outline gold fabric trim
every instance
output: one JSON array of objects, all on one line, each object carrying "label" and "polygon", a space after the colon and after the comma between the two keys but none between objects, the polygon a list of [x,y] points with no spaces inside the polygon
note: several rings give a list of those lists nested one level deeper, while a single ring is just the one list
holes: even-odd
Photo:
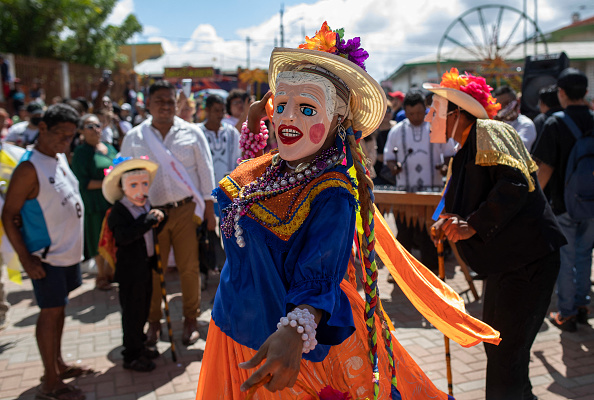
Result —
[{"label": "gold fabric trim", "polygon": [[[294,211],[288,223],[267,228],[280,238],[286,241],[291,237],[291,235],[299,229],[309,214],[311,209],[311,204],[316,197],[324,190],[333,187],[343,188],[349,191],[354,198],[355,194],[352,185],[341,180],[333,178],[320,182],[311,187],[308,192],[305,199],[301,195],[298,200],[302,205]],[[286,217],[277,215],[260,203],[256,203],[250,210],[255,214],[257,218],[267,223],[276,224]]]},{"label": "gold fabric trim", "polygon": [[237,197],[239,193],[239,190],[236,183],[234,181],[230,176],[226,176],[226,177],[222,179],[219,183],[219,185],[229,196],[232,199]]},{"label": "gold fabric trim", "polygon": [[[301,226],[311,211],[311,204],[317,196],[325,190],[334,187],[347,189],[351,195],[356,199],[356,192],[351,183],[337,177],[327,176],[324,175],[309,183],[308,188],[298,198],[296,202],[297,209],[292,211],[288,223],[281,223],[287,216],[286,212],[288,211],[290,204],[286,204],[289,197],[283,196],[278,196],[272,199],[266,200],[262,203],[255,203],[250,210],[259,220],[267,224],[281,224],[277,226],[267,226],[266,228],[272,232],[282,240],[287,241]],[[221,188],[233,199],[239,195],[239,190],[236,182],[228,176],[220,182]],[[273,206],[275,210],[268,207]]]},{"label": "gold fabric trim", "polygon": [[504,165],[520,170],[526,179],[529,187],[529,192],[535,191],[535,184],[534,180],[530,174],[538,169],[516,131],[511,126],[506,123],[499,121],[483,119],[477,119],[477,151],[475,163],[481,166]]}]

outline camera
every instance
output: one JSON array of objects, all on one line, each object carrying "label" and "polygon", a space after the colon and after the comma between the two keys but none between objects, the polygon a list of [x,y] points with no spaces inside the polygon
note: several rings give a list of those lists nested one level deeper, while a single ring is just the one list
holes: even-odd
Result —
[{"label": "camera", "polygon": [[110,70],[103,70],[102,76],[103,80],[107,81],[111,80],[112,71]]}]

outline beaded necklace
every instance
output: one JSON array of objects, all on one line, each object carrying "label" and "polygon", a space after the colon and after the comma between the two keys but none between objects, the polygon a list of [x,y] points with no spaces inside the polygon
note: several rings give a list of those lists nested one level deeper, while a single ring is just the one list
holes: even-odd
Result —
[{"label": "beaded necklace", "polygon": [[[246,245],[243,236],[243,229],[238,225],[241,217],[247,215],[262,225],[269,228],[285,224],[292,213],[292,209],[297,199],[310,182],[321,175],[327,170],[342,162],[345,156],[334,145],[317,156],[309,163],[300,163],[293,171],[281,173],[282,167],[288,165],[286,161],[281,159],[278,153],[273,156],[271,165],[267,167],[263,175],[241,189],[238,195],[229,206],[224,209],[225,214],[221,225],[221,229],[227,239],[234,235],[238,246],[242,248]],[[261,220],[251,211],[251,207],[258,202],[266,200],[284,193],[295,188],[299,188],[293,196],[288,210],[284,218],[276,223],[269,223]]]}]

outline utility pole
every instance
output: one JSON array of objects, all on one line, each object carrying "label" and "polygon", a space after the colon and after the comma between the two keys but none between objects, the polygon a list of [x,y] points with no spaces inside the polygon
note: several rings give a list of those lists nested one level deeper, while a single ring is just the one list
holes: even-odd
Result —
[{"label": "utility pole", "polygon": [[[534,0],[534,19],[535,25],[538,29],[538,1],[536,0]],[[537,52],[537,47],[538,39],[537,32],[535,32],[534,43],[534,53],[536,56]]]},{"label": "utility pole", "polygon": [[248,71],[250,68],[250,44],[251,40],[249,36],[246,37],[247,56],[247,63],[246,61],[247,66]]},{"label": "utility pole", "polygon": [[284,9],[284,5],[285,4],[281,3],[280,16],[280,47],[284,47],[284,32],[283,19]]},{"label": "utility pole", "polygon": [[523,51],[524,59],[526,59],[527,53],[527,0],[523,0],[523,12],[524,16],[523,20],[524,24],[523,28],[524,30],[523,47]]}]

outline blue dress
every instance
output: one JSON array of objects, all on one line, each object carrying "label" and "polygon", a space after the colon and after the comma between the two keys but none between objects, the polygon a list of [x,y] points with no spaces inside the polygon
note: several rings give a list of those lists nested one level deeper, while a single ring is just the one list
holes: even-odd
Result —
[{"label": "blue dress", "polygon": [[[322,361],[328,353],[330,346],[340,344],[355,331],[350,302],[339,286],[346,272],[354,233],[357,202],[354,195],[354,188],[345,168],[341,166],[323,174],[308,184],[293,205],[292,200],[297,188],[283,194],[254,205],[251,210],[262,219],[257,221],[247,216],[241,217],[238,223],[244,232],[245,247],[238,247],[234,236],[223,239],[227,256],[213,308],[213,318],[216,325],[226,334],[239,343],[257,350],[276,329],[278,321],[298,305],[307,304],[324,312],[317,329],[318,346],[302,358],[312,361]],[[223,179],[215,193],[223,218],[226,214],[225,209],[243,186],[260,175],[257,164],[268,165],[269,156],[243,163],[235,173]],[[286,222],[275,228],[266,227],[261,222],[275,223],[281,220]],[[245,170],[255,168],[256,172],[253,176],[241,174]]]}]

